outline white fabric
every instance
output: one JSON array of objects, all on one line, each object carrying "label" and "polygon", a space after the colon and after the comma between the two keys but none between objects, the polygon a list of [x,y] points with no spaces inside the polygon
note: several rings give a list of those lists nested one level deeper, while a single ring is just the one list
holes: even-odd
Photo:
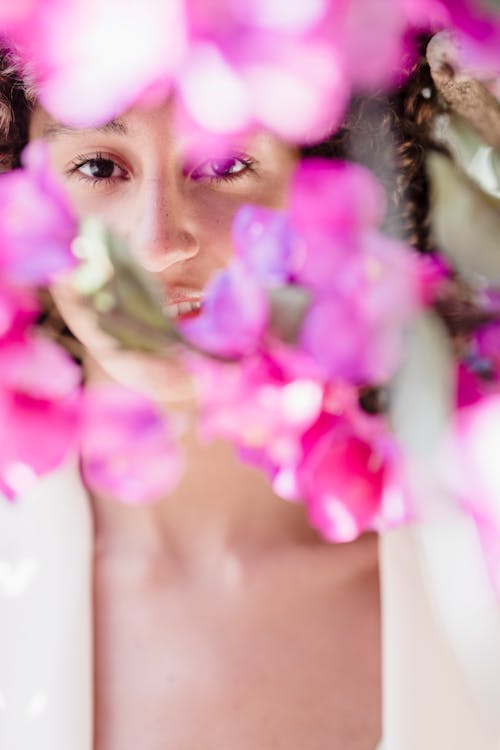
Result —
[{"label": "white fabric", "polygon": [[77,467],[72,464],[41,480],[30,493],[10,504],[0,497],[0,749],[5,750],[92,750],[92,654],[91,645],[92,623],[92,534],[89,504],[79,478]]},{"label": "white fabric", "polygon": [[[458,513],[444,525],[407,528],[391,532],[381,542],[384,711],[384,750],[500,750],[500,731],[499,608],[489,591],[478,545],[471,522]],[[92,750],[92,609],[91,605],[92,533],[88,504],[75,466],[70,466],[42,480],[35,490],[15,504],[0,503],[0,748],[14,750]]]},{"label": "white fabric", "polygon": [[443,476],[443,448],[452,406],[449,402],[453,391],[451,373],[452,358],[439,322],[427,313],[417,320],[408,336],[408,351],[391,394],[391,424],[405,450],[406,469],[413,496],[426,524],[408,526],[386,534],[381,541],[382,624],[383,640],[384,750],[500,750],[500,602],[495,596],[489,580],[475,525],[472,520],[460,511]]},{"label": "white fabric", "polygon": [[488,582],[478,541],[471,521],[458,513],[437,525],[413,526],[388,533],[381,541],[381,568],[383,615],[383,634],[384,750],[442,750],[447,747],[456,750],[498,750],[500,745],[500,610]]}]

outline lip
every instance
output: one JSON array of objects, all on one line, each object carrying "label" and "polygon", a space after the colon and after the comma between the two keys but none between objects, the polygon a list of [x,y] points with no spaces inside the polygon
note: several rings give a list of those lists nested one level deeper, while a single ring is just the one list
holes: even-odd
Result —
[{"label": "lip", "polygon": [[184,302],[197,302],[202,303],[204,294],[201,290],[179,287],[175,287],[173,288],[167,288],[165,296],[165,306],[173,304],[180,304]]},{"label": "lip", "polygon": [[175,321],[181,321],[193,319],[200,314],[203,297],[203,293],[199,290],[176,287],[167,289],[165,302],[163,306],[164,311],[168,318]]}]

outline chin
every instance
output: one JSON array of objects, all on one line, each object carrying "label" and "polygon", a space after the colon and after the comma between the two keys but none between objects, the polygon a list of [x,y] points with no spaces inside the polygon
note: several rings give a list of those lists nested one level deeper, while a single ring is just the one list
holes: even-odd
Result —
[{"label": "chin", "polygon": [[185,408],[195,401],[195,388],[191,377],[179,361],[173,357],[162,357],[124,349],[114,338],[103,331],[98,324],[95,313],[74,290],[69,283],[60,282],[50,290],[62,317],[74,336],[80,341],[84,348],[84,366],[87,383],[113,382],[140,392],[156,401],[173,407],[176,405]]},{"label": "chin", "polygon": [[123,386],[137,391],[157,402],[173,407],[185,408],[195,404],[195,388],[191,377],[182,366],[181,363],[169,358],[162,358],[130,351],[125,351],[116,347],[111,351],[104,353],[102,349],[94,353],[91,348],[87,348],[88,356],[85,361],[85,370],[88,383],[105,382],[111,381]]}]

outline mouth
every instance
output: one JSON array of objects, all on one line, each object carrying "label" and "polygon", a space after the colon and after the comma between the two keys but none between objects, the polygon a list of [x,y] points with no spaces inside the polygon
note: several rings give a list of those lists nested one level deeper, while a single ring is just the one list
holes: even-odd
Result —
[{"label": "mouth", "polygon": [[164,311],[167,317],[173,321],[179,321],[191,319],[199,315],[202,308],[202,296],[199,291],[174,289],[167,292],[167,299],[164,307]]}]

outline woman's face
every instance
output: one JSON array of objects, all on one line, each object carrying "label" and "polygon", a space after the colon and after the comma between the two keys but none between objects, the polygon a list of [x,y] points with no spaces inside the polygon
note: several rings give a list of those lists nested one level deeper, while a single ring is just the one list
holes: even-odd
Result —
[{"label": "woman's face", "polygon": [[[204,152],[193,158],[194,144],[173,130],[171,103],[148,109],[134,108],[102,128],[83,130],[69,129],[56,122],[41,108],[36,108],[31,119],[30,139],[42,138],[47,141],[53,168],[62,179],[78,216],[97,215],[129,242],[142,266],[156,277],[164,294],[163,302],[169,315],[177,316],[187,310],[186,303],[200,301],[210,277],[231,259],[231,226],[234,215],[242,204],[252,203],[273,208],[282,207],[297,155],[295,150],[268,134],[262,133],[231,143],[226,155]],[[105,340],[80,303],[65,290],[62,295],[56,291],[57,300],[68,325],[96,359],[108,370],[110,353],[104,344]]]}]

